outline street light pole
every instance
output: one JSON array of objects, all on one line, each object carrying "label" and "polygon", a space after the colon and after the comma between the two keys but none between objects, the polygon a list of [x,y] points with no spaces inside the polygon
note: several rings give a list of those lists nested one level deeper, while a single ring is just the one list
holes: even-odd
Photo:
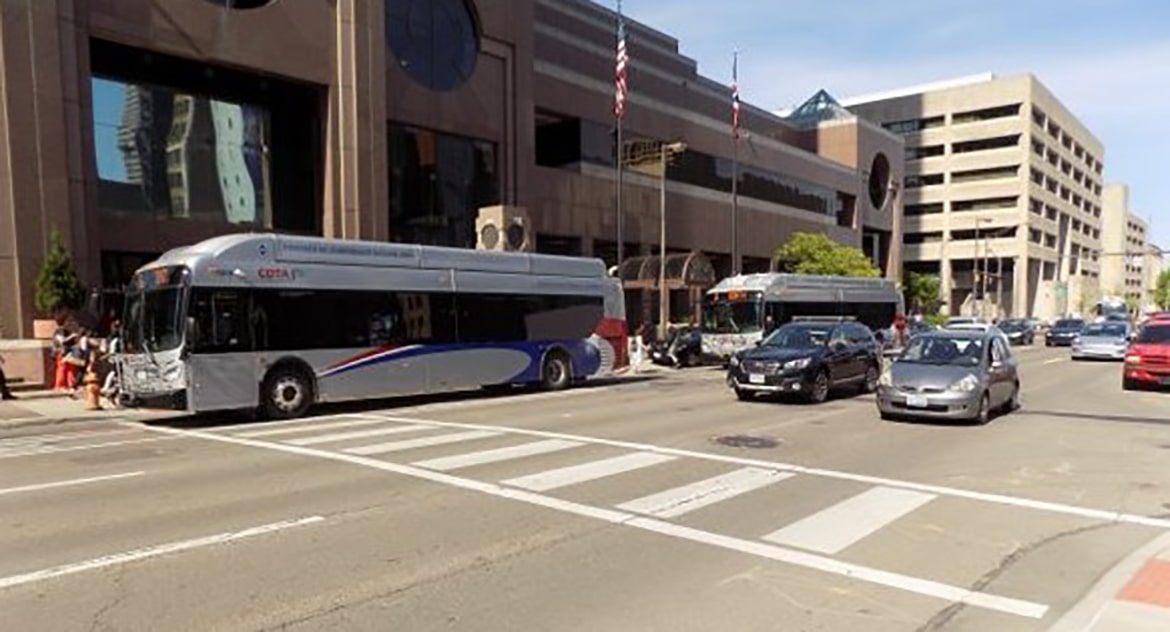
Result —
[{"label": "street light pole", "polygon": [[681,141],[672,143],[663,143],[661,147],[660,198],[660,216],[659,281],[659,326],[660,336],[664,339],[667,333],[667,326],[669,319],[669,295],[666,285],[666,193],[667,167],[671,155],[685,151],[687,145]]}]

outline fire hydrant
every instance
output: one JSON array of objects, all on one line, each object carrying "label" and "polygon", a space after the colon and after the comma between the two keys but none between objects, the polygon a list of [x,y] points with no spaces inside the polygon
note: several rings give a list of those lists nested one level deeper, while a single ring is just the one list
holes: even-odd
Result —
[{"label": "fire hydrant", "polygon": [[85,409],[92,411],[101,410],[100,397],[100,382],[95,369],[91,366],[87,371],[84,377],[83,382],[85,394]]}]

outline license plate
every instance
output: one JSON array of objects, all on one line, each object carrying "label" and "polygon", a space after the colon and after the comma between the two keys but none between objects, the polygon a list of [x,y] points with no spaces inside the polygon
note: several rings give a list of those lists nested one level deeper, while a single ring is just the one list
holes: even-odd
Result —
[{"label": "license plate", "polygon": [[906,401],[907,407],[916,408],[924,408],[928,406],[928,400],[926,396],[920,395],[908,395]]},{"label": "license plate", "polygon": [[748,375],[749,383],[754,384],[764,384],[766,380],[765,375],[754,374]]}]

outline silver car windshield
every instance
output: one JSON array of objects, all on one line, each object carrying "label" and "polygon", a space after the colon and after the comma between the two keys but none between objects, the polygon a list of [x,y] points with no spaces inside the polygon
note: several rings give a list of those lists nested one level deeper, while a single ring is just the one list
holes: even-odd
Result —
[{"label": "silver car windshield", "polygon": [[899,358],[899,362],[915,364],[965,366],[972,367],[977,366],[981,363],[984,352],[984,343],[982,339],[924,336],[913,339]]}]

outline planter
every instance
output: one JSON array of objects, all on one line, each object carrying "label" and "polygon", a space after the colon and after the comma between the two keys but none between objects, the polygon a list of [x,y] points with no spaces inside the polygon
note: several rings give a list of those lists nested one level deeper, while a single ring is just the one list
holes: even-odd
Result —
[{"label": "planter", "polygon": [[51,340],[59,326],[55,319],[34,319],[33,324],[33,338],[41,340]]}]

